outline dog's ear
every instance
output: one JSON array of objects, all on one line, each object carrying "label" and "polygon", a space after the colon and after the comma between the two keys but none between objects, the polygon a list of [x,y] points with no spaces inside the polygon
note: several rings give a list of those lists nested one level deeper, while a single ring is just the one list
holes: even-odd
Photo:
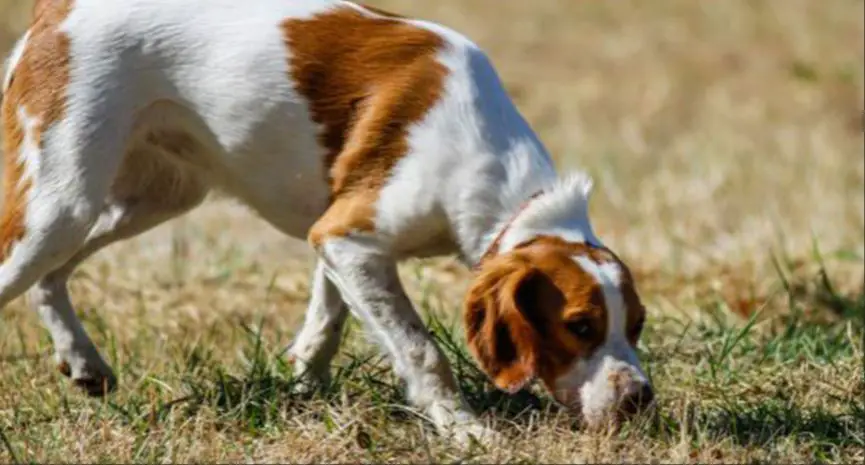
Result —
[{"label": "dog's ear", "polygon": [[547,316],[549,312],[544,307],[556,304],[550,300],[562,295],[546,275],[528,264],[505,259],[496,261],[484,267],[476,278],[466,297],[464,309],[464,322],[469,348],[483,370],[493,381],[498,388],[511,393],[517,392],[536,377],[538,371],[541,339],[548,328]]}]

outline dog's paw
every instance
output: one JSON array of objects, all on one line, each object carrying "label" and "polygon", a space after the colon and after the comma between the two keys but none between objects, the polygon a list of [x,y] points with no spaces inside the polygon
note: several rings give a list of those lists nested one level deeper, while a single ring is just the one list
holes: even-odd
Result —
[{"label": "dog's paw", "polygon": [[326,387],[330,385],[330,374],[328,368],[312,367],[290,355],[287,362],[293,366],[294,377],[294,381],[290,388],[292,394],[303,396],[310,396]]},{"label": "dog's paw", "polygon": [[316,393],[321,391],[326,388],[330,383],[326,380],[317,379],[307,376],[302,376],[295,379],[289,389],[292,394],[303,397],[313,396]]},{"label": "dog's paw", "polygon": [[450,428],[450,432],[454,440],[464,447],[470,447],[479,445],[486,448],[489,448],[497,445],[503,443],[504,439],[503,435],[497,431],[484,425],[479,421],[475,421],[454,425]]},{"label": "dog's paw", "polygon": [[102,397],[114,391],[117,386],[117,379],[112,370],[97,353],[95,349],[91,351],[64,351],[56,353],[57,368],[60,373],[71,379],[74,384],[89,395],[95,397]]}]

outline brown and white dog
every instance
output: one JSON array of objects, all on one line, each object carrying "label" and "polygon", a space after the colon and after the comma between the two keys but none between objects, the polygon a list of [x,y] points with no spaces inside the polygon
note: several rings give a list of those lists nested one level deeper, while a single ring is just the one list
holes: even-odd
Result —
[{"label": "brown and white dog", "polygon": [[538,378],[557,400],[577,410],[590,425],[626,416],[649,403],[653,393],[634,352],[645,315],[628,268],[593,234],[587,214],[591,181],[582,173],[558,178],[548,153],[510,100],[487,56],[467,38],[444,27],[337,0],[37,0],[32,24],[10,55],[3,78],[4,205],[0,234],[0,308],[30,288],[31,302],[50,331],[61,371],[95,395],[115,386],[115,377],[76,318],[65,284],[74,267],[108,244],[142,233],[199,205],[212,188],[241,200],[283,233],[308,240],[319,256],[306,320],[289,352],[306,380],[325,381],[349,310],[374,334],[407,384],[409,398],[439,427],[466,436],[487,433],[462,398],[449,365],[399,283],[396,266],[399,259],[455,253],[478,273],[465,300],[465,329],[472,354],[497,387],[512,392]]}]

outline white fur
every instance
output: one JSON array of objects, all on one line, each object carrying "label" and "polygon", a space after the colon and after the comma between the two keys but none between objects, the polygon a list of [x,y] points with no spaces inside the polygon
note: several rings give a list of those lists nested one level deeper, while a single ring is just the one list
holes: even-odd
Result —
[{"label": "white fur", "polygon": [[620,265],[616,262],[609,262],[599,263],[585,256],[574,256],[574,260],[581,268],[592,276],[600,285],[604,297],[608,320],[608,338],[624,338],[626,334],[627,312],[623,296],[620,290],[622,271]]},{"label": "white fur", "polygon": [[[328,206],[329,192],[317,137],[320,129],[310,118],[308,106],[289,80],[288,56],[280,25],[287,18],[303,18],[347,4],[336,0],[77,0],[61,29],[72,39],[67,111],[62,121],[45,131],[42,151],[28,144],[22,152],[33,184],[26,216],[27,234],[0,268],[0,307],[35,283],[41,283],[33,298],[58,347],[58,357],[71,362],[73,378],[112,375],[73,316],[65,287],[66,277],[80,261],[110,243],[140,233],[197,205],[209,189],[219,189],[243,201],[282,232],[302,239]],[[376,231],[327,241],[321,246],[308,317],[291,349],[301,371],[324,379],[345,317],[344,300],[392,356],[396,369],[406,378],[410,397],[438,425],[466,433],[485,433],[460,396],[447,362],[430,337],[397,280],[395,264],[402,257],[457,253],[470,265],[476,264],[496,235],[513,219],[503,239],[503,252],[540,233],[599,244],[589,225],[587,204],[591,183],[582,173],[559,180],[549,154],[509,98],[489,59],[474,43],[448,28],[424,21],[403,20],[441,35],[446,44],[437,58],[449,70],[442,99],[409,132],[409,153],[399,161],[376,203]],[[139,169],[142,163],[148,176],[176,176],[170,199],[143,199],[137,204],[117,193],[116,180]],[[199,145],[179,161],[142,142],[147,132],[168,130],[191,135]],[[13,52],[4,86],[14,74],[14,65],[29,42],[25,36]],[[544,194],[514,218],[524,201],[540,190]],[[609,346],[610,357],[618,357],[618,346]]]},{"label": "white fur", "polygon": [[291,353],[295,361],[295,371],[303,376],[298,390],[309,391],[318,383],[328,384],[330,363],[339,346],[347,309],[337,287],[328,279],[323,263],[319,263],[315,269],[312,281],[309,305],[303,325],[292,343]]},{"label": "white fur", "polygon": [[503,254],[529,239],[541,234],[560,237],[572,243],[585,243],[598,247],[604,246],[593,232],[588,215],[588,204],[592,186],[592,179],[582,173],[576,173],[553,184],[543,190],[544,194],[540,198],[533,200],[519,216],[513,220],[502,240],[500,249]]},{"label": "white fur", "polygon": [[454,433],[460,441],[469,441],[469,435],[488,440],[494,433],[480,425],[462,397],[446,358],[432,338],[401,286],[393,258],[382,252],[382,244],[374,238],[360,236],[330,240],[320,250],[321,265],[326,276],[333,283],[352,312],[368,329],[391,356],[396,373],[407,381],[408,399],[422,409],[433,423],[443,430]]}]

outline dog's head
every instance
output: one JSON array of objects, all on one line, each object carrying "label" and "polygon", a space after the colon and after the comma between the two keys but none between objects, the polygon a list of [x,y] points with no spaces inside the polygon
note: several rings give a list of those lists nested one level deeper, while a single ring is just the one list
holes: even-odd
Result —
[{"label": "dog's head", "polygon": [[636,292],[631,272],[610,250],[579,243],[569,243],[555,237],[538,237],[508,252],[483,262],[466,298],[464,313],[464,321],[470,349],[482,368],[500,389],[515,392],[537,377],[559,402],[580,412],[588,426],[599,426],[609,420],[617,421],[628,417],[649,404],[653,398],[651,386],[638,361],[635,348],[643,326],[645,311]]}]

